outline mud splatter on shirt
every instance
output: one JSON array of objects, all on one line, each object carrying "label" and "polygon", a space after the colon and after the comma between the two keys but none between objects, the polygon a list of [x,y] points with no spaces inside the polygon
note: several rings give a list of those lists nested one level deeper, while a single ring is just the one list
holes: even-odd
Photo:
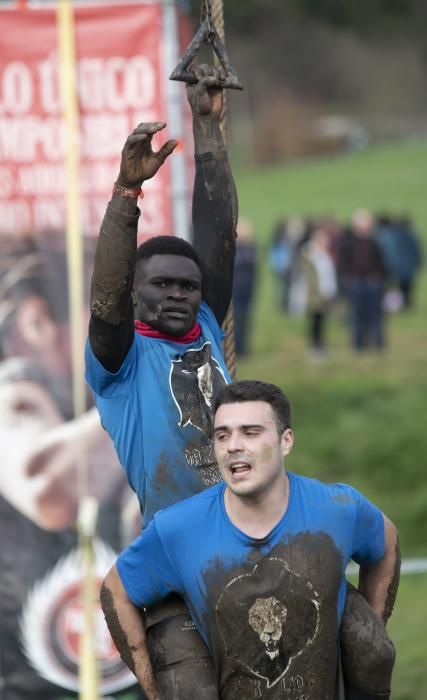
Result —
[{"label": "mud splatter on shirt", "polygon": [[203,334],[196,340],[184,345],[165,340],[137,335],[123,364],[117,373],[110,373],[98,362],[88,343],[86,349],[87,380],[94,392],[102,423],[112,438],[121,463],[125,469],[129,483],[137,494],[144,517],[144,525],[148,524],[156,512],[197,493],[220,481],[220,474],[213,455],[212,428],[212,406],[219,391],[230,379],[224,362],[221,345],[223,334],[210,308],[202,302],[198,318]]},{"label": "mud splatter on shirt", "polygon": [[298,700],[334,700],[337,659],[337,636],[346,594],[345,569],[351,557],[366,565],[377,561],[384,555],[384,524],[381,512],[353,488],[341,484],[327,485],[288,472],[290,487],[288,509],[267,537],[256,541],[237,528],[228,518],[224,505],[225,484],[220,484],[156,515],[152,523],[118,559],[117,566],[123,584],[134,604],[147,606],[174,592],[184,597],[198,628],[212,653],[223,700],[249,700],[258,698]]}]

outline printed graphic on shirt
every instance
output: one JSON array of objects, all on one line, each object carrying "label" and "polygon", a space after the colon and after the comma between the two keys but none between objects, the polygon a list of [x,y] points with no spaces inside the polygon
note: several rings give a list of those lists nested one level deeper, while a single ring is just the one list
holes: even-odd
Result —
[{"label": "printed graphic on shirt", "polygon": [[[227,563],[224,557],[210,559],[203,574],[208,602],[201,614],[201,624],[206,626],[220,678],[221,697],[225,700],[252,700],[259,698],[272,700],[334,700],[337,664],[338,597],[341,584],[344,584],[342,555],[331,535],[323,532],[298,531],[291,535],[293,515],[273,536],[274,542],[250,543],[236,542],[235,564]],[[239,562],[237,552],[241,552],[245,558]]]},{"label": "printed graphic on shirt", "polygon": [[[80,685],[79,677],[80,635],[83,628],[83,615],[81,598],[83,567],[81,556],[78,550],[73,550],[60,559],[54,568],[49,571],[44,578],[36,582],[25,600],[20,621],[21,644],[29,663],[42,678],[60,687],[71,691],[78,692]],[[100,688],[103,695],[115,693],[135,685],[135,678],[120,658],[109,633],[99,603],[95,611],[96,652],[100,670]],[[100,540],[96,540],[94,545],[96,586],[98,593],[105,574],[115,560],[116,554],[110,547]]]},{"label": "printed graphic on shirt", "polygon": [[179,359],[172,362],[170,374],[170,387],[172,395],[179,412],[178,426],[182,428],[190,424],[202,432],[210,439],[212,435],[212,410],[215,399],[220,390],[226,383],[224,374],[219,364],[212,355],[210,342],[206,342],[201,348],[186,351]]},{"label": "printed graphic on shirt", "polygon": [[[228,584],[217,602],[216,613],[219,632],[223,640],[227,657],[232,658],[242,665],[255,676],[265,680],[267,689],[273,686],[282,679],[291,667],[293,660],[312,644],[319,631],[319,616],[320,604],[319,595],[311,583],[290,569],[284,560],[274,557],[262,559],[259,563],[255,564],[250,572],[233,578]],[[230,617],[230,612],[234,607],[235,613]]]},{"label": "printed graphic on shirt", "polygon": [[213,427],[212,409],[216,397],[223,386],[227,383],[222,369],[217,361],[212,357],[211,344],[208,340],[201,348],[186,351],[179,359],[172,362],[169,381],[171,393],[175,404],[178,410],[178,427],[183,428],[190,425],[198,431],[198,437],[188,442],[183,451],[183,455],[188,466],[197,472],[199,478],[204,486],[208,487],[220,482],[221,478],[215,458],[212,439]]}]

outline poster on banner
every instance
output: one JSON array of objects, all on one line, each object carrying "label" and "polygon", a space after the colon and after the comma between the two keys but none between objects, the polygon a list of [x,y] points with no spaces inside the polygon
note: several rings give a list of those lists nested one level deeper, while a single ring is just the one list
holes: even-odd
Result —
[{"label": "poster on banner", "polygon": [[[99,518],[94,553],[97,591],[120,550],[136,535],[142,524],[136,497],[129,488],[110,439],[102,428],[97,411],[88,394],[88,411],[77,418],[73,418],[67,284],[64,243],[55,233],[32,236],[2,235],[0,240],[0,436],[2,447],[2,462],[0,468],[0,639],[2,700],[70,700],[79,696],[79,639],[83,624],[81,593],[84,571],[79,551],[75,524],[79,501],[78,476],[82,449],[87,457],[89,492],[99,503]],[[95,605],[96,653],[100,671],[101,695],[112,699],[138,700],[145,697],[135,684],[135,679],[121,660],[112,642],[99,603]],[[86,239],[86,279],[92,266],[95,239]]]},{"label": "poster on banner", "polygon": [[[75,6],[77,66],[77,85],[80,116],[80,180],[82,229],[85,234],[96,235],[117,174],[121,149],[129,133],[142,121],[167,121],[167,70],[162,32],[163,10],[160,2],[138,4]],[[56,14],[53,8],[1,11],[0,62],[0,233],[24,233],[40,230],[60,230],[65,222],[64,197],[66,182],[64,163],[64,128],[59,90]],[[156,178],[147,182],[142,223],[144,237],[172,232],[170,164],[166,164]],[[168,136],[167,129],[153,141],[158,145]],[[186,140],[180,146],[186,149]]]},{"label": "poster on banner", "polygon": [[[89,491],[99,502],[99,517],[95,547],[95,571],[97,587],[118,553],[141,528],[141,517],[137,503],[88,392],[88,412],[77,418],[73,417],[72,382],[65,232],[64,128],[59,97],[56,17],[52,6],[33,9],[0,9],[0,432],[2,448],[0,475],[0,693],[2,700],[70,700],[79,696],[79,637],[83,622],[80,598],[82,570],[75,527],[79,496],[78,473],[81,448],[87,455]],[[167,120],[167,75],[162,38],[162,3],[76,5],[77,79],[80,114],[81,189],[84,242],[86,297],[92,267],[96,236],[118,171],[121,149],[128,134],[140,121]],[[101,696],[112,700],[140,700],[144,697],[111,641],[100,607],[95,607],[96,651],[99,664]],[[146,183],[140,237],[172,232],[171,174],[168,162],[154,179]],[[192,147],[184,136],[182,145],[187,165]],[[157,145],[170,134],[160,136]]]}]

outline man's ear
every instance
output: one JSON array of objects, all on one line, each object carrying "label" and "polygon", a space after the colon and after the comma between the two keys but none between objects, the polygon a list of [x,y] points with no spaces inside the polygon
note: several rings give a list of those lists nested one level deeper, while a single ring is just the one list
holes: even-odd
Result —
[{"label": "man's ear", "polygon": [[136,307],[138,303],[138,299],[137,294],[134,287],[132,287],[131,294],[133,306]]},{"label": "man's ear", "polygon": [[281,444],[282,454],[284,458],[291,452],[294,442],[294,437],[293,432],[290,428],[286,428],[283,432],[281,436]]},{"label": "man's ear", "polygon": [[41,351],[46,348],[49,344],[55,342],[56,337],[57,325],[52,318],[49,307],[45,299],[39,296],[33,296],[27,298],[20,303],[16,315],[16,324],[18,332],[24,341],[35,351]]}]

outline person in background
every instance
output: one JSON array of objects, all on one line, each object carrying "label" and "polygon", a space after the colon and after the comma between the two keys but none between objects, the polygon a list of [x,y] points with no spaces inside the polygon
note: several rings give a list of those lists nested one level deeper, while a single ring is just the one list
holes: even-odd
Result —
[{"label": "person in background", "polygon": [[350,304],[351,324],[351,339],[354,350],[361,351],[369,347],[381,349],[385,346],[383,305],[382,304],[386,271],[380,248],[374,236],[375,224],[372,214],[366,209],[356,210],[352,218],[351,232],[343,237],[338,259],[338,267],[341,284]]},{"label": "person in background", "polygon": [[286,313],[288,312],[289,291],[291,279],[291,273],[293,261],[294,246],[287,233],[287,221],[284,219],[279,219],[275,225],[269,250],[269,262],[270,268],[276,277],[279,288],[279,308]]},{"label": "person in background", "polygon": [[306,288],[306,304],[308,335],[308,340],[313,358],[323,357],[326,349],[325,330],[326,321],[330,306],[337,293],[337,284],[335,267],[329,251],[329,241],[327,233],[324,229],[315,227],[308,242],[304,246],[301,253],[302,267]]},{"label": "person in background", "polygon": [[423,256],[420,242],[410,217],[405,216],[396,219],[397,241],[396,245],[397,251],[398,266],[397,270],[399,287],[403,298],[403,309],[411,309],[413,302],[413,292],[415,280],[423,262]]},{"label": "person in background", "polygon": [[309,218],[291,217],[288,223],[288,237],[292,241],[293,249],[292,266],[291,270],[288,300],[288,311],[290,315],[297,316],[304,316],[306,309],[307,290],[303,268],[302,252],[309,241],[313,230],[314,224],[313,220]]},{"label": "person in background", "polygon": [[253,237],[253,228],[251,223],[248,219],[240,218],[237,227],[237,240],[234,270],[233,292],[234,330],[236,355],[242,356],[248,353],[248,339],[250,332],[250,317],[256,284],[257,270],[257,247]]}]

